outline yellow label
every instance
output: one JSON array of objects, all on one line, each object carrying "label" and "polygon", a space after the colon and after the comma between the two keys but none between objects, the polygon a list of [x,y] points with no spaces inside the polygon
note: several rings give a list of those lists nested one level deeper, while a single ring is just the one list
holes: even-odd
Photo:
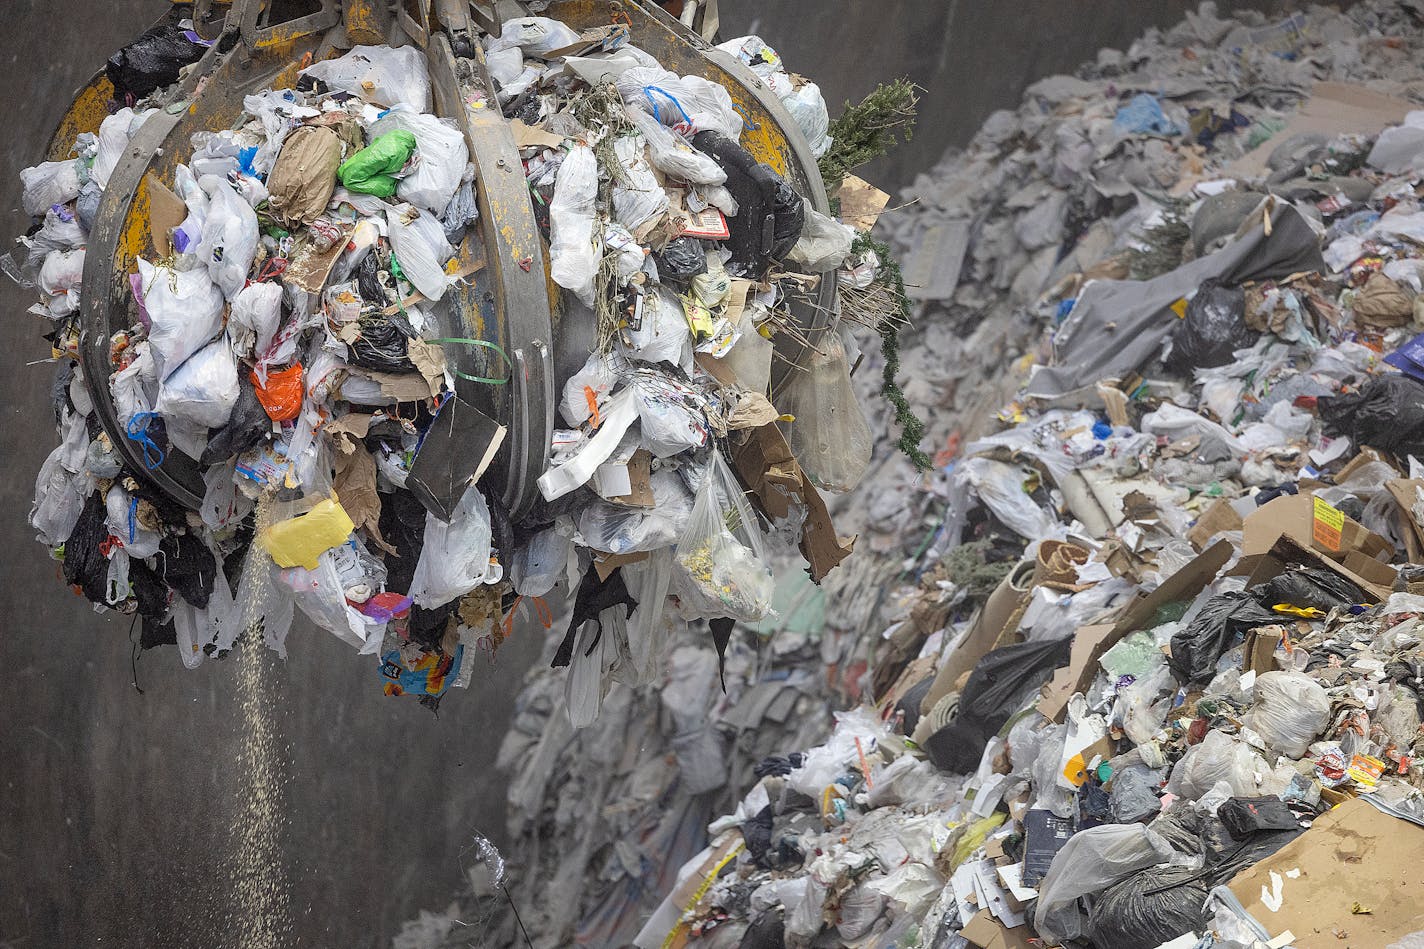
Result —
[{"label": "yellow label", "polygon": [[1184,297],[1171,304],[1170,309],[1176,314],[1179,319],[1185,318],[1188,302]]},{"label": "yellow label", "polygon": [[1313,538],[1316,543],[1330,550],[1338,551],[1341,546],[1341,534],[1344,524],[1344,514],[1318,497],[1314,499]]}]

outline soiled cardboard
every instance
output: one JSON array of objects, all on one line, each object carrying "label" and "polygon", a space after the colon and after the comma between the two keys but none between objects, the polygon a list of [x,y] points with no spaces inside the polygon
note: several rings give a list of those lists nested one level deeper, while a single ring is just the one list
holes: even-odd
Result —
[{"label": "soiled cardboard", "polygon": [[1274,149],[1287,140],[1302,133],[1322,133],[1329,136],[1351,133],[1375,135],[1389,125],[1401,123],[1415,106],[1408,101],[1371,90],[1361,85],[1336,82],[1316,83],[1302,108],[1287,122],[1286,126],[1255,149],[1228,165],[1220,177],[1251,178],[1264,175],[1267,169],[1267,160]]},{"label": "soiled cardboard", "polygon": [[172,253],[171,232],[182,224],[188,213],[186,205],[179,197],[152,174],[146,174],[144,180],[150,206],[149,217],[151,241],[157,256],[166,257]]},{"label": "soiled cardboard", "polygon": [[1026,601],[1029,593],[1021,580],[1016,588],[1013,580],[1020,570],[1014,570],[1004,578],[975,617],[967,633],[944,660],[921,705],[922,714],[927,714],[943,697],[951,692],[960,677],[970,670],[990,651],[997,645],[1009,621]]},{"label": "soiled cardboard", "polygon": [[961,931],[961,936],[972,946],[982,949],[1038,949],[1031,940],[1035,935],[1027,925],[1009,929],[987,910],[980,910]]},{"label": "soiled cardboard", "polygon": [[1337,511],[1326,511],[1314,497],[1302,494],[1279,497],[1260,507],[1245,518],[1243,529],[1243,554],[1249,556],[1266,553],[1281,535],[1285,535],[1331,559],[1342,561],[1348,552],[1357,550],[1372,558],[1393,552],[1392,545],[1384,538],[1370,531],[1357,522]]},{"label": "soiled cardboard", "polygon": [[617,569],[628,564],[646,561],[651,555],[647,552],[633,552],[635,553],[615,554],[599,553],[594,559],[593,564],[600,580],[606,582],[613,572]]},{"label": "soiled cardboard", "polygon": [[1204,550],[1208,544],[1222,533],[1230,531],[1242,531],[1244,521],[1229,501],[1219,498],[1199,516],[1195,524],[1187,531],[1187,538],[1198,551]]},{"label": "soiled cardboard", "polygon": [[847,176],[837,193],[840,200],[842,221],[860,231],[870,231],[884,211],[890,198],[888,194],[856,176]]},{"label": "soiled cardboard", "polygon": [[1088,689],[1103,654],[1131,633],[1145,628],[1159,608],[1169,603],[1193,599],[1212,581],[1231,556],[1233,546],[1223,539],[1214,544],[1148,595],[1141,595],[1126,607],[1113,624],[1081,627],[1075,635],[1068,665],[1057,670],[1041,692],[1038,710],[1052,721],[1061,722],[1068,703],[1074,693]]},{"label": "soiled cardboard", "polygon": [[625,494],[604,497],[610,502],[621,506],[645,509],[650,509],[656,506],[651,484],[651,453],[644,449],[637,449],[629,459],[624,467],[628,488]]},{"label": "soiled cardboard", "polygon": [[[1246,910],[1274,936],[1290,929],[1298,936],[1292,944],[1303,949],[1344,946],[1354,949],[1383,949],[1406,934],[1424,930],[1424,875],[1418,871],[1419,854],[1424,853],[1424,828],[1381,811],[1362,799],[1351,799],[1316,819],[1310,828],[1279,851],[1237,874],[1228,886]],[[1367,914],[1351,913],[1355,902],[1372,910]],[[1268,908],[1279,897],[1279,910]]]}]

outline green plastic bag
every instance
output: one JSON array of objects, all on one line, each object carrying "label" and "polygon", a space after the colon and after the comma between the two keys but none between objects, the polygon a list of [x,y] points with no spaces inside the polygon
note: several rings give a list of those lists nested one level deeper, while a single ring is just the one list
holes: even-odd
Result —
[{"label": "green plastic bag", "polygon": [[413,134],[404,130],[397,130],[379,136],[368,146],[350,157],[339,166],[337,176],[349,191],[388,199],[396,193],[398,181],[394,175],[403,168],[415,150],[417,142]]}]

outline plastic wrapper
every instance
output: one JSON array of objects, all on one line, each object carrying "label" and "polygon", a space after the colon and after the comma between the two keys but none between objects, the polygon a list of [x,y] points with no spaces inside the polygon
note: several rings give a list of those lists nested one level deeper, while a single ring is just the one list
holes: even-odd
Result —
[{"label": "plastic wrapper", "polygon": [[848,492],[858,485],[869,466],[874,440],[851,380],[845,350],[838,335],[831,333],[822,338],[819,351],[810,352],[804,372],[794,372],[775,402],[782,413],[795,416],[786,429],[787,440],[797,460],[818,487],[835,492]]},{"label": "plastic wrapper", "polygon": [[632,326],[619,336],[618,350],[626,356],[648,363],[667,363],[685,368],[690,367],[692,356],[692,339],[681,303],[676,295],[667,288],[660,286],[643,295],[640,317],[636,326]]},{"label": "plastic wrapper", "polygon": [[481,583],[497,581],[502,575],[500,568],[490,562],[491,542],[490,514],[483,496],[476,485],[467,488],[453,516],[448,524],[427,513],[423,545],[411,584],[409,594],[416,604],[427,609],[435,609],[468,593]]},{"label": "plastic wrapper", "polygon": [[81,187],[76,164],[73,159],[52,162],[46,162],[23,169],[20,174],[22,189],[22,203],[26,213],[32,217],[43,217],[52,206],[66,204],[78,197]]},{"label": "plastic wrapper", "polygon": [[1198,870],[1182,867],[1165,867],[1141,871],[1106,890],[1094,903],[1090,918],[1089,936],[1095,945],[1126,949],[1154,949],[1186,932],[1199,930],[1208,922],[1204,907],[1209,888]]},{"label": "plastic wrapper", "polygon": [[[375,654],[380,648],[380,637],[370,635],[373,629],[362,614],[347,602],[343,582],[336,565],[336,551],[329,550],[320,555],[317,568],[313,570],[297,567],[276,570],[277,581],[291,591],[297,607],[319,627],[360,650],[362,654]],[[382,627],[373,627],[378,633]]]},{"label": "plastic wrapper", "polygon": [[1367,379],[1357,392],[1317,399],[1317,407],[1329,435],[1347,435],[1357,445],[1369,446],[1403,456],[1411,454],[1424,456],[1424,384],[1402,373],[1385,373]]},{"label": "plastic wrapper", "polygon": [[1249,796],[1256,794],[1255,772],[1264,768],[1264,762],[1245,742],[1217,730],[1211,730],[1200,743],[1189,748],[1186,754],[1176,763],[1166,787],[1167,792],[1193,800],[1200,798],[1219,782],[1225,782],[1234,795]]},{"label": "plastic wrapper", "polygon": [[88,479],[64,468],[61,461],[65,449],[62,444],[53,450],[42,465],[36,478],[34,502],[29,517],[30,524],[37,532],[37,539],[47,546],[56,547],[64,543],[73,531],[85,506],[85,498],[90,489]]},{"label": "plastic wrapper", "polygon": [[449,245],[439,220],[428,212],[408,204],[386,211],[391,246],[404,274],[419,292],[432,301],[441,300],[451,281],[444,271],[444,265],[454,254],[454,249]]},{"label": "plastic wrapper", "polygon": [[828,134],[830,122],[826,103],[818,85],[813,82],[807,82],[791,93],[780,98],[805,136],[813,154],[819,159],[830,149],[833,140]]},{"label": "plastic wrapper", "polygon": [[486,51],[491,54],[510,49],[519,49],[526,55],[543,57],[554,51],[578,43],[579,34],[563,22],[546,17],[531,16],[503,20],[500,36],[487,40]]},{"label": "plastic wrapper", "polygon": [[510,562],[510,579],[516,593],[523,596],[545,597],[568,572],[569,559],[573,550],[572,533],[554,526],[540,532],[516,550]]},{"label": "plastic wrapper", "polygon": [[1172,636],[1170,666],[1178,682],[1187,685],[1204,685],[1215,676],[1217,660],[1250,629],[1280,622],[1280,616],[1258,602],[1255,596],[1248,592],[1225,592],[1214,597],[1202,607],[1190,624]]},{"label": "plastic wrapper", "polygon": [[1233,361],[1235,350],[1250,348],[1260,335],[1244,323],[1245,295],[1243,289],[1222,286],[1214,281],[1207,281],[1189,301],[1185,315],[1176,328],[1168,364],[1174,371],[1190,377],[1195,369],[1223,366]]},{"label": "plastic wrapper", "polygon": [[1095,895],[1146,868],[1171,861],[1175,852],[1165,839],[1145,826],[1138,824],[1108,824],[1083,830],[1072,836],[1057,853],[1048,872],[1038,886],[1038,896],[1033,923],[1039,934],[1056,945],[1070,939],[1079,939],[1087,934],[1086,919],[1077,904],[1081,897]]},{"label": "plastic wrapper", "polygon": [[324,213],[335,189],[337,169],[342,165],[342,142],[336,133],[327,127],[302,126],[287,135],[266,182],[271,210],[282,219],[307,225]]},{"label": "plastic wrapper", "polygon": [[437,214],[444,212],[459,187],[469,161],[469,151],[463,133],[432,115],[416,113],[405,107],[398,107],[389,111],[370,127],[369,133],[374,139],[390,131],[403,130],[414,134],[419,161],[413,171],[398,182],[397,193],[400,199]]},{"label": "plastic wrapper", "polygon": [[684,613],[710,618],[728,617],[750,623],[763,618],[770,608],[774,581],[761,547],[760,529],[737,481],[719,453],[714,450],[709,468],[699,487],[688,524],[678,542],[672,588],[681,601]]},{"label": "plastic wrapper", "polygon": [[240,395],[236,360],[227,339],[223,337],[211,343],[185,361],[160,384],[156,409],[167,418],[187,420],[195,424],[210,428],[222,426],[228,421]]},{"label": "plastic wrapper", "polygon": [[245,357],[264,353],[270,346],[281,323],[282,285],[276,282],[250,284],[239,291],[231,304],[227,326],[228,334],[232,340],[235,352]]},{"label": "plastic wrapper", "polygon": [[1255,703],[1246,717],[1246,724],[1260,736],[1268,748],[1295,760],[1303,757],[1309,745],[1324,729],[1330,720],[1331,702],[1323,687],[1313,678],[1302,673],[1272,670],[1257,677],[1253,693]]},{"label": "plastic wrapper", "polygon": [[642,225],[663,213],[669,206],[667,194],[658,181],[646,156],[646,139],[640,134],[627,134],[615,140],[614,149],[623,170],[623,177],[614,179],[612,191],[612,202],[615,220],[632,232],[637,232]]},{"label": "plastic wrapper", "polygon": [[301,75],[318,79],[332,90],[347,92],[375,105],[387,107],[405,104],[424,114],[431,110],[431,86],[423,53],[417,46],[393,47],[358,45],[339,58],[317,62],[301,71]]},{"label": "plastic wrapper", "polygon": [[138,99],[145,98],[160,88],[170,85],[179,79],[182,68],[198,61],[209,47],[189,39],[188,32],[175,23],[164,23],[149,30],[110,57],[105,67],[106,74],[115,89],[115,98],[122,100],[126,94]]},{"label": "plastic wrapper", "polygon": [[222,179],[204,179],[214,183],[210,190],[210,200],[196,253],[208,268],[213,281],[227,299],[232,300],[244,286],[255,255],[259,235],[256,215],[251,206]]},{"label": "plastic wrapper", "polygon": [[573,293],[588,307],[594,304],[596,278],[602,254],[602,240],[595,207],[598,190],[598,165],[592,149],[586,145],[576,145],[566,156],[557,173],[554,196],[550,204],[551,234],[550,242],[551,276],[555,283]]}]

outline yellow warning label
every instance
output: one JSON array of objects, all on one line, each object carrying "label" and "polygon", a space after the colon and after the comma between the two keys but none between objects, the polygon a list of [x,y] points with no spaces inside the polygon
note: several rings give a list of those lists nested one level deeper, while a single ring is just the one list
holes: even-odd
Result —
[{"label": "yellow warning label", "polygon": [[1317,497],[1314,501],[1313,538],[1315,542],[1330,550],[1338,551],[1341,546],[1341,534],[1344,524],[1344,516],[1342,512],[1321,499]]}]

